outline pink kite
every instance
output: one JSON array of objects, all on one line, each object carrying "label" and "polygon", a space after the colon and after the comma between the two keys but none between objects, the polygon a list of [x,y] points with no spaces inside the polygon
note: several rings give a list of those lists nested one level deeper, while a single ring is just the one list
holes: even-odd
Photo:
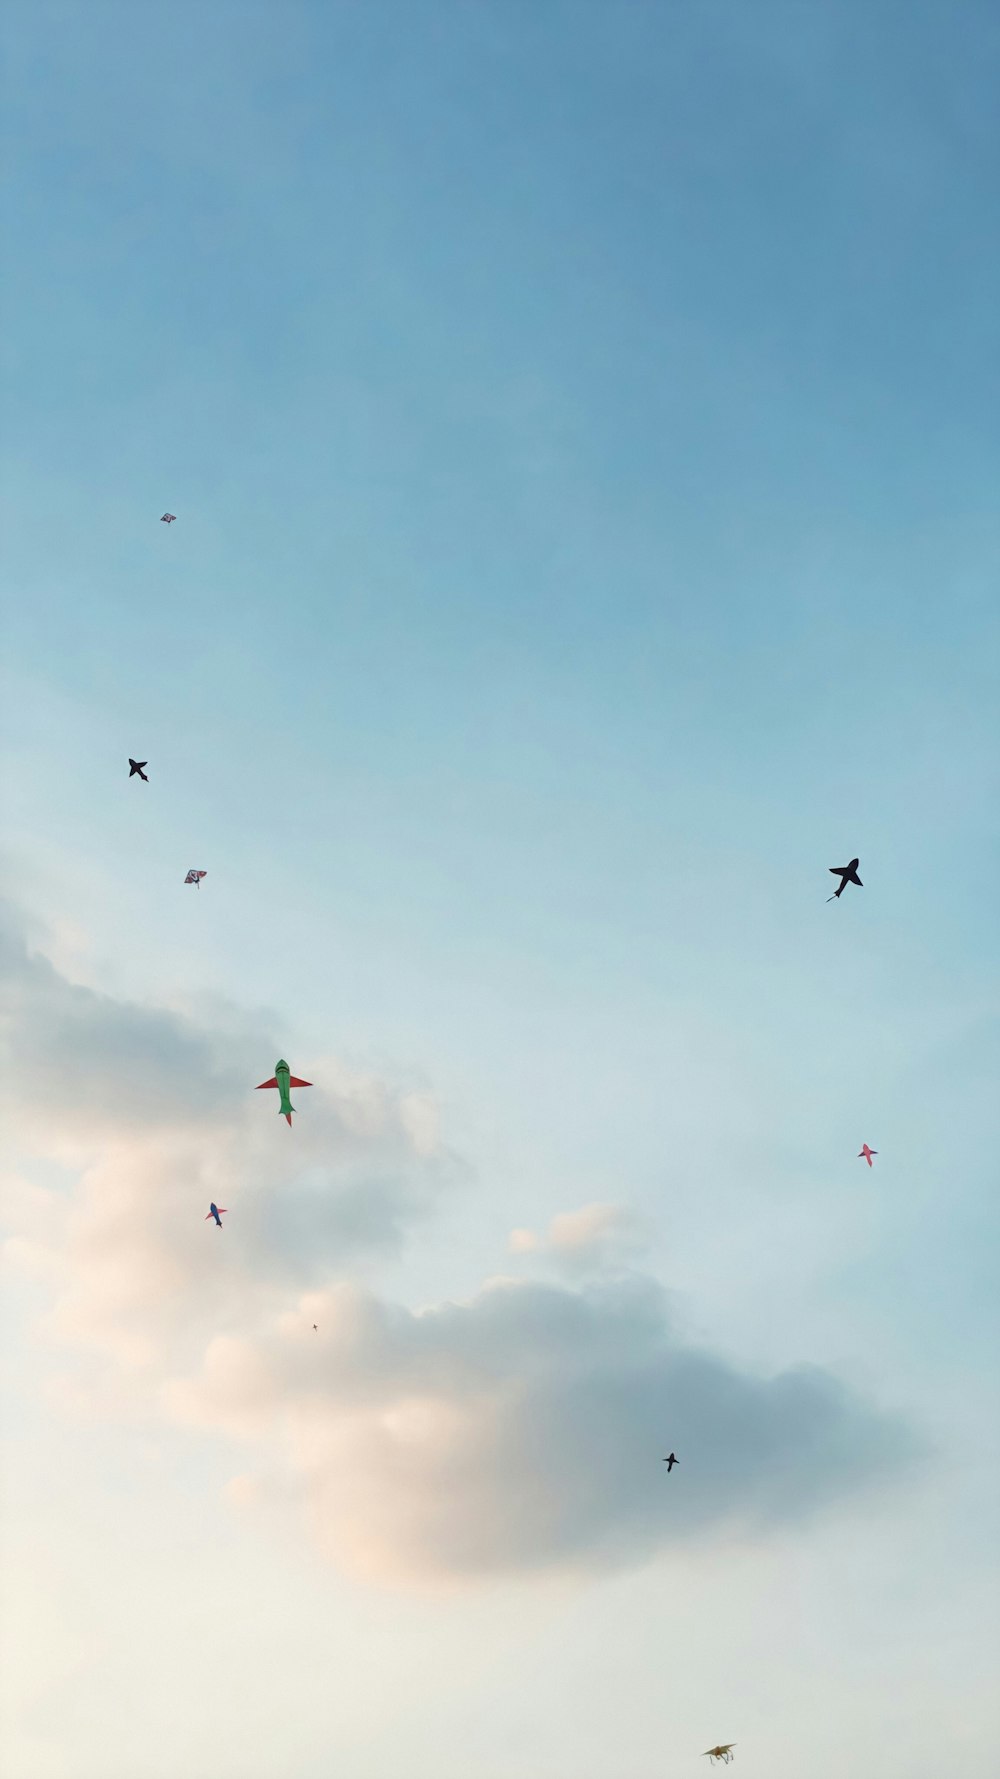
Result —
[{"label": "pink kite", "polygon": [[872,1157],[878,1153],[872,1149],[865,1143],[857,1158],[865,1158],[870,1169],[872,1165]]}]

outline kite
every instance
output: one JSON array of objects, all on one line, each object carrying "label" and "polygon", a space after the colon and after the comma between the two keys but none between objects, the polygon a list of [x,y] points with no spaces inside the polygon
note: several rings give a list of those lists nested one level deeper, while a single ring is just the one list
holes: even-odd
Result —
[{"label": "kite", "polygon": [[713,1764],[718,1761],[728,1765],[733,1758],[731,1751],[736,1744],[728,1744],[724,1745],[718,1745],[704,1752],[711,1760]]},{"label": "kite", "polygon": [[662,1460],[668,1464],[668,1475],[671,1471],[675,1464],[680,1462],[672,1451],[668,1458]]},{"label": "kite", "polygon": [[842,877],[838,888],[828,900],[839,899],[848,882],[863,888],[862,882],[856,871],[860,860],[856,856],[846,867],[832,867],[828,869],[833,874]]},{"label": "kite", "polygon": [[161,517],[161,522],[170,523],[175,522],[177,516],[166,511]]},{"label": "kite", "polygon": [[207,871],[202,870],[190,869],[187,874],[184,880],[184,884],[194,884],[200,887],[200,880],[207,875]]},{"label": "kite", "polygon": [[865,1158],[870,1168],[872,1167],[872,1157],[879,1153],[873,1150],[865,1143],[857,1158]]},{"label": "kite", "polygon": [[129,757],[130,772],[129,777],[138,774],[145,782],[149,782],[147,776],[143,769],[148,762],[138,762]]},{"label": "kite", "polygon": [[291,1075],[286,1061],[280,1059],[275,1066],[275,1075],[270,1079],[258,1085],[258,1090],[277,1088],[280,1096],[279,1114],[284,1115],[290,1127],[292,1122],[292,1114],[295,1110],[290,1101],[290,1087],[309,1087],[311,1083]]},{"label": "kite", "polygon": [[216,1225],[221,1229],[222,1227],[221,1218],[223,1214],[228,1214],[226,1208],[219,1208],[213,1201],[210,1206],[210,1210],[204,1220],[208,1220],[214,1218]]}]

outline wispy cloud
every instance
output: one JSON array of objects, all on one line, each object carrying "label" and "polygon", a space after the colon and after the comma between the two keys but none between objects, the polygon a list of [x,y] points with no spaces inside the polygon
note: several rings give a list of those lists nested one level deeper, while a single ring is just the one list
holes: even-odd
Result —
[{"label": "wispy cloud", "polygon": [[521,1227],[512,1231],[508,1242],[511,1253],[547,1258],[569,1272],[583,1272],[621,1265],[639,1256],[647,1247],[647,1237],[639,1221],[627,1207],[611,1203],[593,1203],[553,1216],[545,1233]]}]

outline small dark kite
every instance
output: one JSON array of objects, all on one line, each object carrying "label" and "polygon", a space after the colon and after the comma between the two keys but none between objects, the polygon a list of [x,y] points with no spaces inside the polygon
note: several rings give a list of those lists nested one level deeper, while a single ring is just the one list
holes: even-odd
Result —
[{"label": "small dark kite", "polygon": [[836,891],[828,900],[839,899],[848,883],[852,883],[858,887],[863,887],[862,882],[857,873],[859,860],[856,856],[846,867],[829,867],[830,873],[841,876],[841,881]]}]

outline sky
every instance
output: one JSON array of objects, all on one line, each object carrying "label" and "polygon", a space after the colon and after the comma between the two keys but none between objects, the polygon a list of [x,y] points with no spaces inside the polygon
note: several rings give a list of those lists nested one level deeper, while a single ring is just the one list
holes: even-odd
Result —
[{"label": "sky", "polygon": [[[3,748],[0,1758],[11,1779],[649,1779],[707,1772],[701,1750],[731,1740],[741,1779],[937,1779],[983,1761],[997,1717],[996,906],[1000,21],[991,4],[757,0],[388,0],[135,6],[13,0],[3,15]],[[290,1132],[262,1082],[280,1055],[306,1080]],[[859,856],[863,885],[831,903],[829,867]]]}]

